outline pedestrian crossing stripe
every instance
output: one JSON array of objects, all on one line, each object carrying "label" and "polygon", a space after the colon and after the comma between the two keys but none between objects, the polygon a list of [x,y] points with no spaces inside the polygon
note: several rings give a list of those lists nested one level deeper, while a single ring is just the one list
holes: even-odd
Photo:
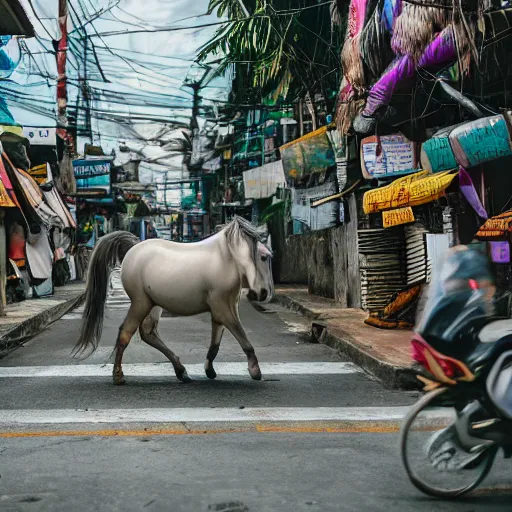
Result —
[{"label": "pedestrian crossing stripe", "polygon": [[222,423],[245,422],[288,422],[331,421],[401,421],[410,409],[406,405],[395,407],[372,407],[354,408],[346,407],[286,408],[282,407],[266,408],[153,408],[127,409],[74,409],[16,410],[0,410],[0,426],[9,426],[35,424],[93,424],[102,423],[106,424],[149,423]]},{"label": "pedestrian crossing stripe", "polygon": [[[62,378],[95,377],[112,377],[113,364],[97,364],[93,365],[79,364],[74,365],[46,366],[0,367],[0,378]],[[342,375],[360,373],[360,368],[351,362],[330,362],[270,363],[260,362],[260,367],[264,376],[287,375],[291,376],[318,375]],[[174,377],[174,370],[169,362],[163,363],[153,363],[123,364],[124,374],[128,377]],[[225,377],[248,376],[247,362],[216,362],[214,366],[219,377]],[[191,379],[197,376],[204,377],[204,364],[190,364],[185,366]]]}]

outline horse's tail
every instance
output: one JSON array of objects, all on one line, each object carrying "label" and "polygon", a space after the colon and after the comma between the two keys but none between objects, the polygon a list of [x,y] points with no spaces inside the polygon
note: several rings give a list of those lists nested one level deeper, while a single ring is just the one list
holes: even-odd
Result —
[{"label": "horse's tail", "polygon": [[110,273],[114,267],[122,262],[128,251],[140,241],[135,235],[125,231],[116,231],[101,238],[92,253],[88,268],[85,296],[85,302],[79,338],[74,349],[74,354],[83,353],[87,348],[92,346],[91,354],[97,349],[101,337],[103,326],[104,311],[107,295]]}]

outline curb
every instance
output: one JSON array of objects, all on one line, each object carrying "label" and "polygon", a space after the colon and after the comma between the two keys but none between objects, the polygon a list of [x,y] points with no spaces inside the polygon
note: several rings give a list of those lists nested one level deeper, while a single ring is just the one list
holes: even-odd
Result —
[{"label": "curb", "polygon": [[83,302],[86,293],[80,293],[79,295],[57,304],[21,322],[5,333],[0,339],[0,359],[4,357],[14,350],[22,345],[29,339],[35,336],[41,332],[47,327],[78,306]]},{"label": "curb", "polygon": [[394,389],[421,391],[422,386],[416,377],[419,372],[412,367],[407,367],[399,366],[380,360],[360,347],[351,335],[338,327],[335,328],[336,333],[331,332],[328,319],[323,320],[320,314],[316,313],[304,306],[298,301],[285,295],[275,294],[275,300],[282,305],[300,314],[311,321],[315,326],[324,328],[325,334],[320,337],[320,341],[328,346],[345,355],[353,362],[378,379],[387,387]]}]

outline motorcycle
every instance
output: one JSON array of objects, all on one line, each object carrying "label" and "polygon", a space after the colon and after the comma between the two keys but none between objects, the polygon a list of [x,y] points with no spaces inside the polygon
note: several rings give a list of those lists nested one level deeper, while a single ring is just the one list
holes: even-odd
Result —
[{"label": "motorcycle", "polygon": [[475,489],[489,473],[500,449],[506,458],[512,458],[512,320],[500,318],[494,315],[495,288],[487,256],[479,247],[459,246],[452,249],[437,278],[431,284],[427,301],[419,318],[412,341],[413,358],[418,369],[418,378],[424,385],[425,395],[411,408],[402,425],[400,442],[401,458],[409,478],[417,488],[428,495],[445,498],[459,497]]}]

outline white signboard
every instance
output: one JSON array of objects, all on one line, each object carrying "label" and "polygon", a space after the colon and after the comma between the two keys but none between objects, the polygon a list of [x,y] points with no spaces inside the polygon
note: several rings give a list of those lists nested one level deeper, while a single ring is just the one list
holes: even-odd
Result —
[{"label": "white signboard", "polygon": [[31,145],[37,145],[56,146],[56,128],[46,128],[28,127],[24,127],[23,130],[24,135],[29,141]]},{"label": "white signboard", "polygon": [[414,143],[410,141],[400,134],[377,137],[373,136],[363,139],[361,143],[361,155],[363,176],[367,179],[372,179],[382,177],[387,177],[416,172],[415,163],[416,157]]},{"label": "white signboard", "polygon": [[279,186],[284,186],[286,182],[282,160],[269,163],[257,168],[247,171],[243,173],[245,192],[246,199],[257,199],[268,198],[275,194]]}]

